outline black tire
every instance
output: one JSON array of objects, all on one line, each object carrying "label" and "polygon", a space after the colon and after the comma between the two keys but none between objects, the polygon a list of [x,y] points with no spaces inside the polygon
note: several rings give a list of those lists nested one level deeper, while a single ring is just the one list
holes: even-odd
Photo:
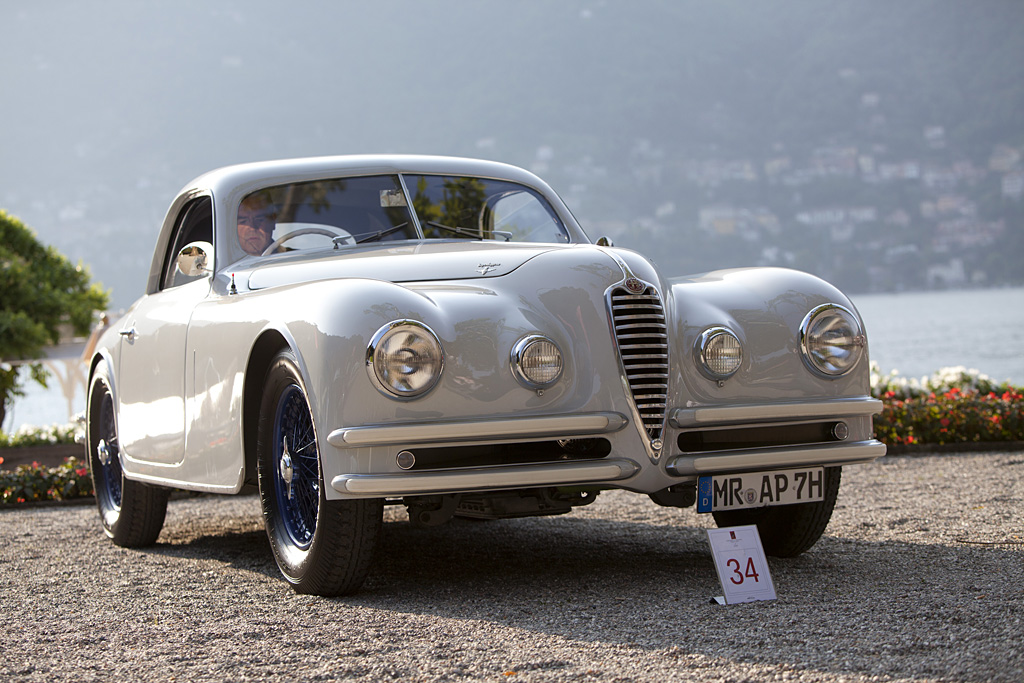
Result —
[{"label": "black tire", "polygon": [[286,349],[275,357],[266,375],[259,420],[257,446],[259,487],[265,526],[274,556],[281,573],[298,593],[335,596],[357,591],[367,576],[382,528],[383,499],[328,501],[311,412],[294,354]]},{"label": "black tire", "polygon": [[718,527],[742,526],[756,524],[765,553],[775,557],[794,557],[811,548],[823,534],[830,520],[835,504],[841,480],[841,467],[825,468],[824,499],[818,502],[753,509],[714,512],[713,516]]},{"label": "black tire", "polygon": [[92,379],[87,409],[88,416],[86,442],[88,450],[87,454],[97,505],[105,533],[116,545],[124,547],[142,547],[154,544],[160,533],[165,519],[170,490],[126,479],[122,470],[113,397],[106,374],[100,370]]}]

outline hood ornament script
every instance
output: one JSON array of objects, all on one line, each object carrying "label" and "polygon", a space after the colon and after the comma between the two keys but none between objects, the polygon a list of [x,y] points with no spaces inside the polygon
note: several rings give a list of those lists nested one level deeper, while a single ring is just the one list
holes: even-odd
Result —
[{"label": "hood ornament script", "polygon": [[486,263],[478,265],[477,270],[481,275],[485,275],[497,269],[501,264],[499,263]]}]

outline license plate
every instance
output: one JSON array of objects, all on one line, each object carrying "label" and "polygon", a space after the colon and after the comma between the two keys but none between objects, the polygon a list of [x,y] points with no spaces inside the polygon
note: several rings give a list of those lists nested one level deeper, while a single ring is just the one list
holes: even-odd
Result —
[{"label": "license plate", "polygon": [[701,513],[820,501],[824,498],[824,467],[737,474],[707,475],[698,478],[697,511]]}]

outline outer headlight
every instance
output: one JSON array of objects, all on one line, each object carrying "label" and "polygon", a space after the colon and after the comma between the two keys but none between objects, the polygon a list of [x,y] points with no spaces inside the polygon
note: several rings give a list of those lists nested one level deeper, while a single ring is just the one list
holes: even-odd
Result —
[{"label": "outer headlight", "polygon": [[368,373],[372,382],[385,395],[402,399],[415,398],[428,392],[437,382],[443,369],[444,355],[440,342],[431,329],[421,322],[410,320],[399,320],[387,324],[375,333],[368,347],[366,360]]},{"label": "outer headlight", "polygon": [[511,362],[513,373],[518,381],[525,386],[532,389],[540,389],[550,386],[558,380],[562,372],[563,364],[561,352],[555,343],[542,335],[528,335],[517,342],[512,349]]},{"label": "outer headlight", "polygon": [[817,373],[830,378],[838,377],[846,374],[857,364],[863,354],[867,342],[857,316],[846,308],[836,304],[824,304],[811,310],[801,324],[800,333],[801,350],[806,364]]},{"label": "outer headlight", "polygon": [[739,369],[743,355],[742,347],[739,340],[731,330],[723,327],[713,327],[704,331],[698,339],[695,349],[701,371],[711,379],[722,380],[731,376]]}]

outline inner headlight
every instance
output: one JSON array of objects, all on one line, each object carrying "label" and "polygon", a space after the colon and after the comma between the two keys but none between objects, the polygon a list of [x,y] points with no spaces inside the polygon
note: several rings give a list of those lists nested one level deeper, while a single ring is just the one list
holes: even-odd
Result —
[{"label": "inner headlight", "polygon": [[696,350],[702,372],[713,379],[721,380],[730,377],[739,369],[743,355],[742,347],[739,340],[733,332],[723,327],[713,327],[703,332],[698,340]]},{"label": "inner headlight", "polygon": [[367,351],[367,368],[369,376],[377,388],[387,395],[400,398],[412,398],[425,394],[436,384],[442,372],[444,355],[440,342],[431,329],[422,323],[414,320],[401,320],[388,323],[374,334]]},{"label": "inner headlight", "polygon": [[562,372],[563,362],[561,352],[555,343],[546,337],[539,335],[529,335],[517,341],[512,350],[511,364],[514,374],[519,382],[529,388],[537,389],[549,386],[558,380]]},{"label": "inner headlight", "polygon": [[849,372],[857,363],[863,354],[866,342],[858,317],[846,308],[836,304],[824,304],[811,310],[801,324],[800,333],[801,350],[805,361],[812,370],[828,377],[839,377]]}]

